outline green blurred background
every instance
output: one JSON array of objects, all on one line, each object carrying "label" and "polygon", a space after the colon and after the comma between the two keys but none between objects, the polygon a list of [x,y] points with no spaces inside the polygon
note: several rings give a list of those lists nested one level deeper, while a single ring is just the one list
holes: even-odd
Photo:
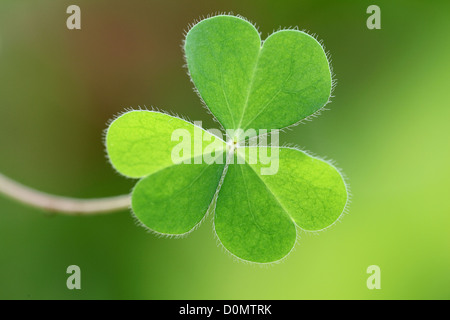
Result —
[{"label": "green blurred background", "polygon": [[[298,26],[318,35],[330,53],[338,82],[330,109],[314,120],[282,135],[281,140],[299,145],[319,155],[334,159],[349,177],[353,198],[348,215],[329,230],[316,234],[303,233],[293,253],[282,263],[265,267],[237,262],[216,245],[210,218],[184,240],[158,238],[136,225],[128,211],[103,216],[77,217],[49,215],[0,196],[0,299],[355,299],[450,299],[450,165],[449,86],[450,64],[450,3],[446,1],[237,1],[174,1],[0,0],[0,171],[21,182],[47,192],[74,197],[100,197],[128,193],[135,182],[115,173],[105,158],[102,134],[108,120],[127,107],[154,106],[202,121],[206,127],[216,127],[193,91],[187,76],[180,47],[186,27],[200,16],[216,12],[232,11],[257,23],[264,38],[279,27]],[[80,5],[82,15],[82,31],[69,31],[66,27],[66,8],[72,4]],[[368,30],[366,8],[372,4],[380,5],[382,30]],[[66,268],[72,264],[80,265],[82,290],[68,290]],[[381,267],[381,290],[368,290],[366,268],[373,263]]]}]

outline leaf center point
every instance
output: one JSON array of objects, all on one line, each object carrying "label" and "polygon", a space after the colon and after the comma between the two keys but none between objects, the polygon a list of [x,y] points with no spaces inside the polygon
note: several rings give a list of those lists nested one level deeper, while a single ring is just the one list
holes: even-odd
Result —
[{"label": "leaf center point", "polygon": [[236,139],[232,139],[227,142],[227,148],[229,153],[233,153],[235,152],[238,147],[239,149],[239,144],[237,140]]}]

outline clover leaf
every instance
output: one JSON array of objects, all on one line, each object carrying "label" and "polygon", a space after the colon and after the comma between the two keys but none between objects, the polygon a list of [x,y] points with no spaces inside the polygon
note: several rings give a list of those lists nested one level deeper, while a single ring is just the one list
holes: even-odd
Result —
[{"label": "clover leaf", "polygon": [[[140,110],[126,112],[111,123],[107,131],[106,143],[109,159],[116,170],[127,177],[140,178],[132,193],[132,210],[141,223],[152,231],[167,235],[178,236],[187,234],[198,226],[208,212],[214,213],[214,228],[220,242],[230,253],[242,260],[263,263],[278,261],[288,255],[296,243],[298,230],[317,231],[332,225],[342,214],[347,202],[347,189],[341,173],[330,163],[294,148],[263,145],[251,146],[247,144],[249,138],[258,138],[260,130],[279,129],[295,124],[317,112],[328,102],[333,87],[329,63],[322,47],[313,37],[297,30],[276,31],[261,44],[260,35],[252,24],[240,17],[221,15],[200,21],[187,33],[184,47],[189,74],[202,100],[227,133],[227,142],[217,133],[211,132],[180,118],[156,111]],[[265,174],[268,164],[255,159],[264,154],[276,155],[276,173]],[[180,136],[173,133],[180,129],[185,134],[184,147],[180,148]],[[228,129],[232,129],[233,135],[228,135]],[[174,152],[178,160],[174,162]],[[210,161],[204,161],[209,156]]]},{"label": "clover leaf", "polygon": [[207,106],[225,128],[244,129],[250,128],[259,129],[273,129],[287,127],[312,114],[326,104],[329,98],[332,85],[331,75],[327,58],[320,44],[312,37],[305,33],[295,30],[285,30],[274,33],[265,40],[262,46],[260,36],[256,29],[245,20],[230,16],[220,16],[201,21],[190,30],[186,37],[185,50],[190,76]]}]

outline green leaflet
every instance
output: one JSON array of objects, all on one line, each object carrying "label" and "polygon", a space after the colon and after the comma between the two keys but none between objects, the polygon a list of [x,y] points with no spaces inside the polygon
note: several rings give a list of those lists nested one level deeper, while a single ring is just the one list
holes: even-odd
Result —
[{"label": "green leaflet", "polygon": [[255,262],[265,263],[279,260],[288,254],[294,246],[296,239],[296,230],[294,224],[273,195],[266,187],[264,183],[247,164],[230,164],[217,201],[214,223],[217,235],[224,247],[236,256],[242,259]]},{"label": "green leaflet", "polygon": [[[278,148],[279,154],[279,168],[277,173],[272,175],[261,175],[261,168],[267,166],[259,162],[256,164],[249,164],[256,174],[264,183],[266,187],[283,207],[285,211],[301,229],[309,231],[317,231],[326,228],[335,222],[343,212],[347,201],[347,190],[343,178],[337,169],[326,161],[317,158],[297,149],[280,147]],[[265,151],[266,147],[258,147],[258,152]]]},{"label": "green leaflet", "polygon": [[[232,143],[228,145],[220,138],[184,120],[158,112],[141,110],[126,113],[112,122],[107,131],[106,143],[109,159],[116,170],[126,176],[140,179],[132,192],[132,210],[142,224],[154,231],[168,235],[183,235],[194,229],[202,220],[208,210],[213,213],[216,234],[225,248],[240,259],[262,263],[269,263],[284,258],[294,247],[299,229],[310,231],[322,230],[335,222],[344,211],[347,201],[347,188],[339,171],[331,164],[293,148],[243,147]],[[203,100],[225,129],[278,129],[294,124],[317,111],[328,101],[332,85],[330,69],[326,56],[320,44],[307,34],[294,30],[279,31],[268,37],[262,46],[258,32],[248,21],[237,17],[221,15],[201,21],[188,32],[184,47],[190,75]],[[247,138],[238,133],[228,137],[236,142]],[[187,143],[188,147],[179,148],[181,140]],[[208,157],[217,161],[205,162]],[[181,130],[184,135],[173,134]],[[211,145],[215,151],[211,158]],[[175,161],[174,154],[180,156]]]},{"label": "green leaflet", "polygon": [[205,215],[209,206],[212,201],[220,180],[224,168],[224,164],[180,164],[168,167],[149,176],[139,181],[133,191],[132,196],[132,208],[137,218],[146,226],[152,230],[164,234],[181,235],[190,231],[200,222]]},{"label": "green leaflet", "polygon": [[326,55],[321,46],[315,39],[303,32],[295,30],[287,30],[276,32],[267,38],[261,48],[261,40],[257,31],[252,24],[240,18],[231,16],[217,16],[200,22],[191,29],[187,35],[185,45],[185,51],[188,68],[193,81],[205,103],[226,129],[280,129],[298,122],[323,107],[328,101],[331,92],[332,82],[330,70]]},{"label": "green leaflet", "polygon": [[[249,164],[250,148],[246,148],[246,164],[230,164],[217,201],[215,220],[216,233],[223,244],[230,252],[243,259],[258,262],[270,262],[278,260],[287,255],[294,245],[296,239],[295,224],[303,230],[316,231],[327,227],[336,221],[343,212],[347,201],[347,190],[340,173],[332,166],[326,162],[310,156],[299,150],[288,148],[279,148],[279,168],[277,173],[272,175],[261,175],[262,164]],[[259,152],[261,148],[253,148]]]},{"label": "green leaflet", "polygon": [[[108,129],[106,136],[106,143],[108,156],[115,169],[127,177],[138,178],[146,176],[157,171],[173,165],[172,154],[174,147],[179,144],[178,140],[172,141],[172,136],[175,130],[185,130],[190,133],[191,141],[191,153],[183,158],[187,160],[201,156],[208,144],[202,143],[202,140],[214,141],[222,145],[225,151],[226,146],[225,143],[201,128],[196,127],[187,121],[158,112],[145,110],[127,112],[112,122]],[[195,149],[193,145],[202,145],[202,148]]]}]

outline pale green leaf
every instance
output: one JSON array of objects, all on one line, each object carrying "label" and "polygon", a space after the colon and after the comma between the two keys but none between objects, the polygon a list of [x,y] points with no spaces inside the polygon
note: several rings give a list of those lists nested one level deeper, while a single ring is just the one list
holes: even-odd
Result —
[{"label": "pale green leaf", "polygon": [[173,235],[181,235],[186,233],[193,229],[202,219],[205,215],[213,199],[221,177],[224,168],[224,164],[216,164],[214,163],[210,165],[206,164],[185,164],[173,165],[157,172],[139,181],[135,187],[132,194],[132,209],[138,219],[148,228],[159,233]]},{"label": "pale green leaf", "polygon": [[[259,161],[255,164],[250,164],[250,166],[274,196],[297,225],[304,230],[315,231],[323,229],[334,223],[340,216],[343,212],[347,202],[348,195],[344,179],[338,170],[332,164],[296,149],[279,147],[278,150],[279,156],[278,171],[274,174],[261,174],[261,169],[269,166]],[[267,153],[267,147],[258,147],[258,156],[262,152]]]},{"label": "pale green leaf", "polygon": [[[173,141],[172,136],[175,130],[185,130],[189,135],[191,150],[185,156],[182,152],[180,158],[187,161],[192,158],[197,158],[203,154],[207,146],[211,143],[216,143],[225,149],[225,143],[208,132],[184,120],[159,112],[142,110],[128,112],[122,115],[112,122],[108,129],[106,136],[106,143],[108,155],[112,164],[118,171],[124,175],[135,178],[143,177],[174,164],[172,153],[175,147],[181,143],[183,138]],[[200,148],[194,148],[194,144],[200,146]],[[202,141],[207,139],[207,143]]]},{"label": "pale green leaf", "polygon": [[202,21],[195,25],[187,34],[185,44],[185,54],[190,75],[202,98],[214,115],[226,129],[233,129],[238,128],[239,120],[242,114],[242,108],[246,103],[249,85],[253,76],[254,67],[259,53],[261,41],[258,32],[248,21],[232,16],[217,16]]},{"label": "pale green leaf", "polygon": [[292,250],[296,240],[296,229],[294,223],[281,206],[278,201],[248,164],[230,164],[217,200],[214,223],[217,235],[224,247],[234,255],[241,259],[254,262],[265,263],[280,260]]},{"label": "pale green leaf", "polygon": [[327,103],[331,93],[332,81],[330,69],[326,55],[322,47],[314,38],[303,32],[295,30],[285,30],[276,32],[267,38],[262,47],[259,34],[252,24],[240,18],[231,16],[217,16],[202,21],[193,27],[187,34],[185,45],[185,51],[188,68],[193,81],[205,103],[226,129],[280,129],[296,123],[317,111]]}]

